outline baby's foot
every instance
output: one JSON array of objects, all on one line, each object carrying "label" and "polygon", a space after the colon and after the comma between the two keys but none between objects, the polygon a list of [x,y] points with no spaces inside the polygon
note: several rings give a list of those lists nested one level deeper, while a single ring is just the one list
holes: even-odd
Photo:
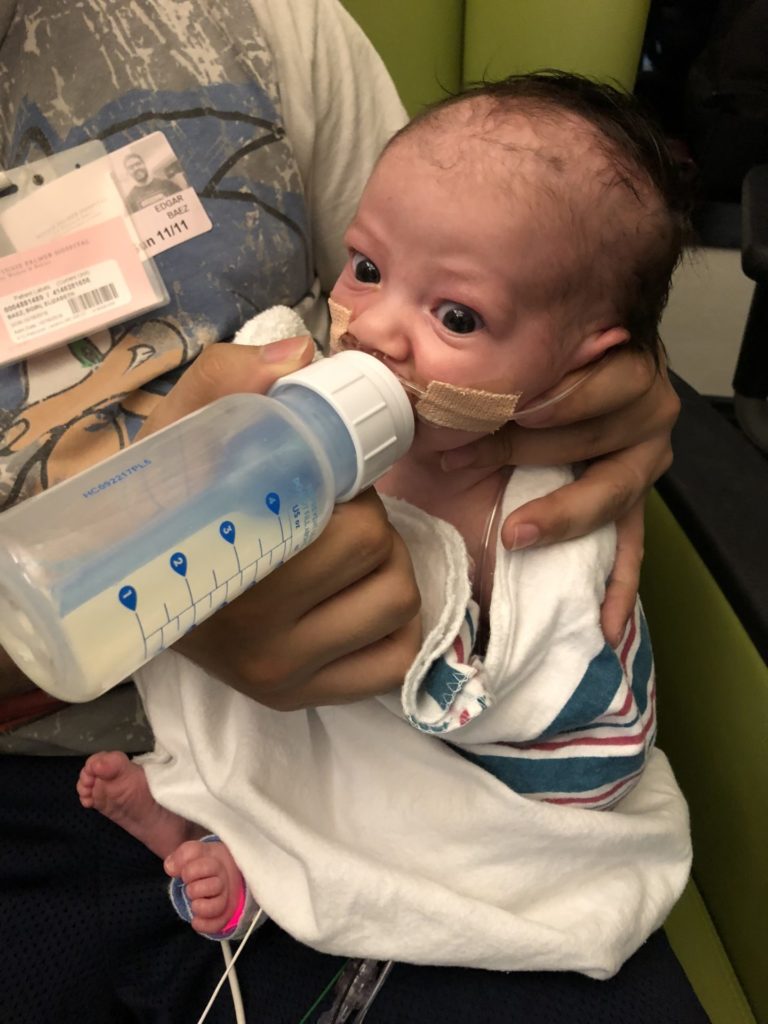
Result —
[{"label": "baby's foot", "polygon": [[180,843],[201,831],[185,819],[160,806],[151,794],[143,768],[128,759],[125,753],[117,751],[94,754],[87,759],[78,779],[77,790],[82,806],[96,809],[143,843],[153,852],[163,858],[177,848]]},{"label": "baby's foot", "polygon": [[202,934],[210,935],[219,933],[229,924],[239,904],[244,885],[242,876],[227,846],[219,841],[211,842],[187,841],[165,859],[164,866],[169,876],[179,878],[183,882],[192,915],[191,924],[194,930]]}]

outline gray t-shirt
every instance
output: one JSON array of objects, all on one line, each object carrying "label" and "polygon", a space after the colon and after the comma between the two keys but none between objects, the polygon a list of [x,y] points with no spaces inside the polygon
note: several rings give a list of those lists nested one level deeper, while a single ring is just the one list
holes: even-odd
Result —
[{"label": "gray t-shirt", "polygon": [[[0,11],[0,167],[12,168],[97,137],[112,151],[159,129],[164,133],[214,225],[213,230],[161,254],[155,261],[171,296],[168,305],[134,320],[0,370],[0,508],[6,507],[129,445],[149,411],[206,344],[228,338],[253,314],[276,303],[301,307],[317,296],[302,181],[285,131],[274,59],[250,0],[230,0],[223,4],[104,0],[47,0],[42,18],[39,5],[23,0]],[[126,685],[87,705],[72,706],[0,736],[0,752],[60,753],[113,747],[135,752],[151,746],[151,737],[132,685]]]}]

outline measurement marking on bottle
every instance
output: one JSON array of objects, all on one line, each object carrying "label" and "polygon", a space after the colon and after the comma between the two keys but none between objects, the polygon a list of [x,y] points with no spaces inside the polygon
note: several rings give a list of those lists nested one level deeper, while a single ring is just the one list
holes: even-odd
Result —
[{"label": "measurement marking on bottle", "polygon": [[[188,577],[189,563],[183,551],[175,551],[166,563],[173,572],[184,580],[189,598],[189,603],[172,615],[166,601],[162,602],[166,617],[166,622],[146,632],[137,607],[138,597],[135,588],[129,585],[122,586],[118,594],[120,603],[134,612],[142,637],[145,658],[153,657],[168,647],[198,622],[198,610],[203,608],[203,602],[207,601],[206,616],[230,601],[230,587],[235,596],[265,576],[275,565],[275,554],[279,558],[277,565],[282,564],[289,550],[293,534],[292,524],[289,519],[287,532],[279,515],[279,499],[277,495],[269,495],[273,501],[269,508],[275,513],[280,529],[281,540],[265,552],[262,540],[258,537],[259,557],[242,566],[236,543],[236,529],[231,520],[226,520],[219,524],[218,531],[220,536],[232,549],[236,564],[236,571],[221,580],[214,567],[210,569],[214,586],[196,600]],[[189,625],[182,625],[182,618],[190,611],[193,619]],[[246,575],[252,569],[252,578],[246,584]],[[266,559],[268,564],[259,573],[259,567]]]},{"label": "measurement marking on bottle", "polygon": [[144,648],[144,652],[146,658],[148,655],[148,647],[147,638],[144,632],[143,626],[138,612],[136,612],[135,615],[137,623],[141,632]]}]

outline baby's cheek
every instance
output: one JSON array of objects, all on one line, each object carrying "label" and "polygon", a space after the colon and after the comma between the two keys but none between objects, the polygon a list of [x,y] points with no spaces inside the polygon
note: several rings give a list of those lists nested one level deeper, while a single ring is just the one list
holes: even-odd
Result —
[{"label": "baby's cheek", "polygon": [[429,339],[426,343],[422,342],[414,348],[414,374],[422,385],[426,386],[433,381],[440,381],[458,386],[470,386],[474,375],[478,372],[477,362],[463,358],[463,354],[451,351],[436,339]]},{"label": "baby's cheek", "polygon": [[[416,368],[425,383],[435,380],[461,387],[471,387],[503,391],[505,381],[510,375],[510,368],[501,361],[499,352],[480,338],[467,339],[459,335],[453,336],[434,328],[434,323],[429,323],[430,330],[421,330],[415,340],[414,351]],[[494,378],[498,378],[499,388],[490,385]]]}]

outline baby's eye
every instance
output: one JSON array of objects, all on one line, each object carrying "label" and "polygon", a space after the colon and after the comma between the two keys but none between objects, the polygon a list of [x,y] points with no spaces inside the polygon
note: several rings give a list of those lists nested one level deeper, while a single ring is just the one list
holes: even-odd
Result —
[{"label": "baby's eye", "polygon": [[366,283],[376,284],[380,283],[380,273],[376,265],[367,257],[363,254],[358,252],[353,252],[351,259],[352,266],[355,277],[358,281]]},{"label": "baby's eye", "polygon": [[435,314],[444,327],[453,333],[462,334],[468,334],[483,328],[485,324],[480,316],[470,308],[454,302],[444,302],[436,309]]}]

